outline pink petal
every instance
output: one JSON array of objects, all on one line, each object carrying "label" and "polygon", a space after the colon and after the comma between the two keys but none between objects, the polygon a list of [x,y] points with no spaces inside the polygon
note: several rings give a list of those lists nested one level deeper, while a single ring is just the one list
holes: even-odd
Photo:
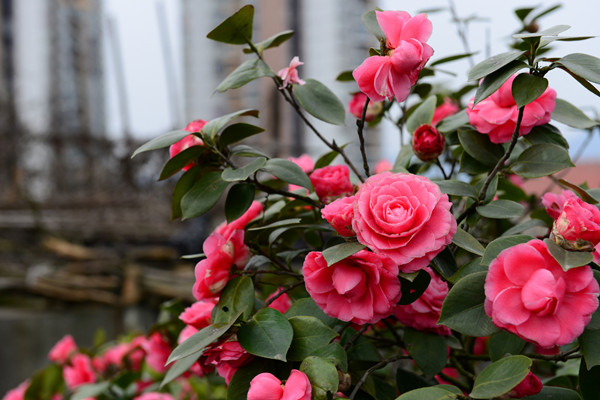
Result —
[{"label": "pink petal", "polygon": [[512,287],[504,290],[494,299],[493,312],[492,318],[495,323],[500,322],[499,326],[516,325],[520,325],[530,318],[531,314],[523,305],[521,298],[521,289]]},{"label": "pink petal", "polygon": [[410,20],[410,14],[404,11],[393,11],[389,10],[387,11],[376,11],[376,18],[387,40],[387,47],[392,48],[396,48],[399,44],[401,40],[403,27],[406,21]]},{"label": "pink petal", "polygon": [[426,42],[431,35],[432,31],[432,23],[428,19],[426,14],[418,14],[407,21],[402,28],[401,35],[401,40],[415,39],[421,42]]}]

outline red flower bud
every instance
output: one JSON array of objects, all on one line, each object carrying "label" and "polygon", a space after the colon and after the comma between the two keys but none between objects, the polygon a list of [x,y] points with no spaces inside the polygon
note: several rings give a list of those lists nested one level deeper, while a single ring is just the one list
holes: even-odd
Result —
[{"label": "red flower bud", "polygon": [[538,377],[531,372],[529,372],[527,376],[516,386],[508,393],[511,398],[521,398],[531,396],[539,393],[542,389],[543,385]]},{"label": "red flower bud", "polygon": [[433,126],[425,124],[418,127],[414,133],[412,143],[413,150],[417,157],[423,161],[430,161],[435,159],[443,152],[445,141],[445,137],[436,130]]}]

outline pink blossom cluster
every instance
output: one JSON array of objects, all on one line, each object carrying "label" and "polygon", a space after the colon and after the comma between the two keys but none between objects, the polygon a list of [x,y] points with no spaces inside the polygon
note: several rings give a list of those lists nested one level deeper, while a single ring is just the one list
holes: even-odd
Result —
[{"label": "pink blossom cluster", "polygon": [[[205,143],[197,136],[193,134],[190,134],[177,142],[173,144],[169,147],[169,153],[171,158],[175,157],[178,154],[190,147],[195,146],[201,146]],[[203,128],[207,121],[200,119],[191,122],[186,126],[185,130],[189,132],[194,133],[199,132]],[[197,163],[191,162],[182,168],[183,171],[187,171]]]}]

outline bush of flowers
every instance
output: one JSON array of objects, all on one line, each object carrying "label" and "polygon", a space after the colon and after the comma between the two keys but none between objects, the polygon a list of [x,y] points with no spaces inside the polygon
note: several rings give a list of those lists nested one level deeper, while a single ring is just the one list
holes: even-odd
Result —
[{"label": "bush of flowers", "polygon": [[[362,160],[354,160],[310,123],[313,117],[332,124],[344,125],[346,109],[334,93],[313,78],[300,79],[298,56],[277,72],[264,62],[263,53],[292,37],[290,30],[258,42],[252,35],[253,6],[245,6],[210,32],[207,38],[240,47],[253,55],[217,86],[221,93],[260,78],[267,79],[328,150],[321,157],[274,158],[243,142],[264,129],[237,119],[258,116],[258,110],[242,110],[206,121],[192,121],[185,130],[170,132],[141,146],[135,153],[168,148],[171,156],[160,175],[161,179],[180,174],[172,195],[173,218],[194,218],[206,213],[224,197],[225,221],[207,238],[195,269],[194,304],[168,303],[152,332],[88,350],[79,348],[70,335],[60,340],[49,354],[51,365],[6,395],[4,399],[287,399],[511,399],[600,399],[600,333],[599,294],[600,190],[561,180],[565,191],[537,198],[524,192],[522,180],[552,175],[572,165],[566,140],[552,122],[557,121],[582,129],[593,129],[599,124],[556,95],[545,75],[559,69],[599,96],[600,59],[586,54],[546,55],[552,42],[589,39],[562,35],[567,25],[514,35],[513,49],[480,62],[471,69],[465,86],[453,94],[436,92],[426,80],[439,72],[436,65],[471,56],[467,54],[437,60],[428,42],[433,26],[425,14],[413,16],[403,11],[370,11],[362,18],[380,46],[372,48],[362,64],[338,77],[359,87],[347,109],[356,117],[356,129]],[[364,133],[389,116],[392,109],[401,116],[393,121],[400,133],[412,135],[411,143],[402,147],[394,163],[380,162],[371,173],[364,145]],[[516,14],[524,21],[535,9],[521,9]]]}]

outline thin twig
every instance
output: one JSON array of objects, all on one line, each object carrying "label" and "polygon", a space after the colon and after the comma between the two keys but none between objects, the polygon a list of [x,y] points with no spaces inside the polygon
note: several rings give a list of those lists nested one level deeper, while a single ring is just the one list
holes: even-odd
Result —
[{"label": "thin twig", "polygon": [[[456,24],[457,29],[457,33],[463,45],[464,49],[466,53],[471,53],[470,47],[465,30],[465,24],[458,16],[455,5],[453,0],[448,0],[449,6],[450,11],[453,19]],[[474,62],[472,56],[469,56],[468,59],[471,69],[474,65]]]},{"label": "thin twig", "polygon": [[259,189],[267,193],[272,194],[277,194],[296,199],[306,202],[312,206],[321,209],[323,205],[317,202],[306,196],[304,196],[291,192],[274,188],[271,187],[260,182],[254,178],[248,178],[247,181],[252,183]]},{"label": "thin twig", "polygon": [[391,363],[403,359],[407,359],[411,357],[403,354],[399,354],[386,359],[381,361],[376,364],[368,369],[357,383],[354,388],[349,397],[349,400],[354,399],[359,390],[366,381],[369,376],[375,371]]},{"label": "thin twig", "polygon": [[265,302],[265,304],[258,310],[256,311],[260,311],[262,309],[266,308],[272,303],[285,293],[299,286],[304,284],[303,280],[288,286],[280,291],[275,295]]},{"label": "thin twig", "polygon": [[303,275],[294,272],[283,270],[260,270],[256,271],[250,270],[246,270],[239,273],[242,275],[249,275],[268,274],[281,275],[290,276],[299,279],[303,279]]},{"label": "thin twig", "polygon": [[448,180],[449,178],[446,173],[438,158],[436,158],[435,161],[436,164],[439,168],[440,169],[445,180]]},{"label": "thin twig", "polygon": [[354,341],[355,341],[367,330],[370,325],[368,324],[366,324],[361,327],[361,329],[353,336],[352,336],[344,346],[344,350],[348,350],[350,348]]},{"label": "thin twig", "polygon": [[365,142],[363,132],[365,121],[367,111],[370,100],[371,99],[367,96],[362,112],[360,120],[357,120],[357,124],[358,128],[357,131],[360,143],[360,149],[363,161],[363,166],[365,173],[366,177],[369,177],[370,175],[369,167],[365,149]]}]

